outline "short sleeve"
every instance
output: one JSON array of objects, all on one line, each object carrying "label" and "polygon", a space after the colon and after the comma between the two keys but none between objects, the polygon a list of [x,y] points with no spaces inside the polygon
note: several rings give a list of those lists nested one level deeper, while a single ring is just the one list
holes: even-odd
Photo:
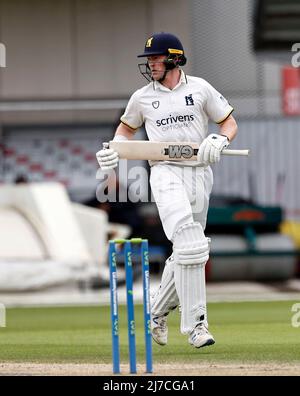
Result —
[{"label": "short sleeve", "polygon": [[222,95],[213,87],[207,82],[206,89],[207,93],[206,104],[205,109],[208,116],[211,120],[218,124],[226,120],[233,111],[234,109]]},{"label": "short sleeve", "polygon": [[128,103],[124,113],[120,118],[121,122],[128,126],[133,130],[137,129],[142,126],[143,122],[143,116],[141,111],[141,107],[139,103],[139,98],[138,91],[136,91],[131,97]]}]

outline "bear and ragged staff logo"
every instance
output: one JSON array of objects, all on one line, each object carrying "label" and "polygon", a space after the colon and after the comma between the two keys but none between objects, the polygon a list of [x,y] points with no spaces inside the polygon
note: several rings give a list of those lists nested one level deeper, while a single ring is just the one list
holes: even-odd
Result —
[{"label": "bear and ragged staff logo", "polygon": [[146,43],[146,46],[147,48],[151,47],[153,39],[153,37],[152,37],[148,39]]},{"label": "bear and ragged staff logo", "polygon": [[193,106],[194,104],[194,99],[192,98],[192,94],[191,94],[187,96],[185,96],[186,106]]}]

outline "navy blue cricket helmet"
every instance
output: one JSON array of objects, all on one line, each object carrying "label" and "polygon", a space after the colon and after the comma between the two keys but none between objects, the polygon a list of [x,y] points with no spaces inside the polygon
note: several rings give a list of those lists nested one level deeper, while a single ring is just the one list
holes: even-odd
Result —
[{"label": "navy blue cricket helmet", "polygon": [[[164,62],[166,66],[166,71],[171,70],[178,66],[183,66],[186,64],[187,60],[184,54],[184,49],[181,42],[175,35],[168,33],[160,32],[162,33],[156,33],[149,37],[146,41],[145,47],[143,53],[138,55],[138,57],[145,57],[157,55],[166,55],[167,57]],[[144,77],[149,81],[149,77],[151,78],[147,64],[139,64],[139,68]],[[146,66],[147,71],[145,72],[141,71],[141,66]]]}]

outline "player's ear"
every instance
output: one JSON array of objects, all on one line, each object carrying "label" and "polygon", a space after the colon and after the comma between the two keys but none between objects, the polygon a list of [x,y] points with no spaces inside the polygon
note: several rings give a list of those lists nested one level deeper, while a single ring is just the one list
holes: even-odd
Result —
[{"label": "player's ear", "polygon": [[180,67],[181,66],[184,66],[187,62],[187,58],[183,55],[181,55],[178,63]]}]

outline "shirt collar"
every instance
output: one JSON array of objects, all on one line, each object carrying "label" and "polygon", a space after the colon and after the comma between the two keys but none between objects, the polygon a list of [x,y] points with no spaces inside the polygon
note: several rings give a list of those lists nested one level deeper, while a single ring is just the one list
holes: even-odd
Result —
[{"label": "shirt collar", "polygon": [[[178,84],[174,87],[172,91],[173,91],[179,88],[179,86],[183,84],[187,84],[188,83],[187,78],[183,70],[181,69],[180,68],[181,75]],[[162,91],[171,91],[170,89],[164,86],[164,85],[157,81],[153,81],[153,86],[154,90],[159,89]]]}]

